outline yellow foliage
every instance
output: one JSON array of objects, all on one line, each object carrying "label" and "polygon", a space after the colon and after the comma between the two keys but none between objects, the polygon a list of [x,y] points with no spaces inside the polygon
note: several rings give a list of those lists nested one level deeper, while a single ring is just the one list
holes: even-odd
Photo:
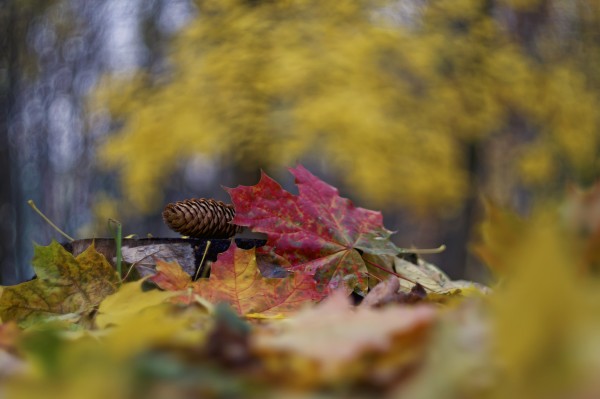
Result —
[{"label": "yellow foliage", "polygon": [[[230,0],[199,2],[199,16],[176,36],[170,51],[170,73],[154,78],[140,76],[128,83],[109,81],[99,86],[97,99],[125,124],[101,149],[100,158],[108,167],[120,169],[124,196],[145,211],[154,210],[160,202],[161,183],[181,167],[181,161],[200,153],[226,163],[254,168],[289,165],[301,159],[323,159],[342,174],[354,190],[373,203],[403,205],[419,210],[454,208],[469,194],[469,171],[464,159],[468,144],[492,139],[495,135],[516,136],[515,120],[534,131],[535,140],[516,138],[513,145],[523,149],[506,154],[519,164],[524,184],[542,185],[557,178],[553,166],[561,165],[564,176],[588,177],[597,171],[596,157],[600,134],[599,99],[590,84],[596,71],[583,62],[588,53],[557,63],[570,38],[557,32],[538,41],[539,55],[515,39],[510,27],[482,0],[443,0],[423,3],[418,22],[404,26],[373,15],[383,2],[347,0],[298,0],[259,2]],[[516,13],[537,9],[540,0],[505,1],[501,12]],[[594,18],[598,13],[580,14],[574,18]]]},{"label": "yellow foliage", "polygon": [[520,393],[520,397],[546,397],[543,393],[549,394],[562,387],[556,384],[564,384],[573,368],[574,345],[577,339],[576,326],[587,306],[581,288],[582,282],[576,278],[577,266],[565,236],[557,226],[556,221],[544,215],[529,225],[519,235],[519,240],[509,252],[512,264],[510,278],[494,297],[494,303],[497,314],[496,324],[497,352],[504,382],[503,396],[498,393],[498,397],[515,397],[510,393]]},{"label": "yellow foliage", "polygon": [[123,284],[119,291],[107,297],[101,304],[98,310],[98,314],[96,317],[96,323],[99,328],[105,328],[109,326],[121,325],[144,309],[158,305],[175,296],[174,292],[166,292],[154,290],[143,292],[141,287],[145,280],[139,280],[134,282]]},{"label": "yellow foliage", "polygon": [[[193,308],[187,312],[176,313],[173,304],[163,304],[146,307],[131,315],[131,317],[109,331],[103,339],[106,343],[108,350],[117,358],[126,358],[144,352],[147,348],[163,344],[178,345],[198,345],[203,342],[206,328],[200,329],[189,328],[203,318],[208,318],[205,313]],[[204,321],[204,327],[210,326],[210,322]]]},{"label": "yellow foliage", "polygon": [[565,228],[557,213],[538,209],[528,221],[517,220],[511,213],[490,207],[488,213],[489,221],[482,227],[483,243],[479,245],[478,250],[502,278],[500,284],[489,299],[492,311],[494,335],[494,357],[496,361],[498,383],[494,388],[492,398],[532,398],[565,397],[563,392],[573,392],[574,387],[585,390],[588,369],[598,367],[597,349],[600,342],[595,333],[600,326],[596,316],[600,305],[598,281],[585,273],[584,262],[581,246],[570,231]]},{"label": "yellow foliage", "polygon": [[[290,315],[285,319],[252,317],[252,325],[236,317],[233,311],[218,304],[208,313],[194,302],[176,305],[167,301],[171,293],[141,290],[141,281],[121,285],[115,294],[105,297],[99,306],[94,325],[69,323],[50,317],[21,331],[8,323],[0,327],[0,354],[16,354],[25,367],[2,380],[1,390],[10,398],[76,397],[221,397],[324,396],[336,398],[351,395],[374,397],[520,399],[573,398],[597,398],[600,388],[597,377],[600,370],[600,280],[594,262],[600,228],[600,183],[590,190],[572,190],[562,208],[535,206],[528,219],[489,205],[477,251],[496,273],[497,284],[482,295],[455,297],[453,301],[429,302],[442,296],[428,296],[428,302],[414,305],[396,301],[367,301],[378,288],[393,288],[371,297],[380,300],[396,292],[399,282],[393,278],[375,288],[356,308],[341,291],[335,292],[319,304]],[[370,256],[372,262],[394,270],[412,280],[446,290],[451,282],[432,265]],[[180,288],[177,282],[185,275],[175,274],[175,280],[160,278],[165,287]],[[265,292],[242,292],[259,303]]]}]

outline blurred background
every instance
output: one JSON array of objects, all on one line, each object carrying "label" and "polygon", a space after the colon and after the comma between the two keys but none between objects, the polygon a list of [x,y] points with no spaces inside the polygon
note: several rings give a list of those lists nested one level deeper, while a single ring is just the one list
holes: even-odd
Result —
[{"label": "blurred background", "polygon": [[482,197],[526,215],[533,202],[552,201],[570,184],[589,185],[599,176],[600,122],[600,3],[595,0],[398,0],[394,1],[340,0],[46,0],[4,0],[0,6],[0,168],[3,172],[0,188],[0,285],[13,284],[31,278],[32,243],[44,244],[61,237],[27,206],[29,198],[63,229],[76,238],[108,236],[107,218],[121,220],[125,234],[176,236],[163,225],[160,214],[167,202],[193,197],[230,198],[220,187],[256,184],[261,168],[291,191],[295,190],[286,167],[301,163],[360,206],[383,211],[386,227],[397,232],[393,241],[401,247],[435,247],[446,243],[446,252],[427,258],[455,277],[485,281],[486,274],[469,250],[482,209]]}]

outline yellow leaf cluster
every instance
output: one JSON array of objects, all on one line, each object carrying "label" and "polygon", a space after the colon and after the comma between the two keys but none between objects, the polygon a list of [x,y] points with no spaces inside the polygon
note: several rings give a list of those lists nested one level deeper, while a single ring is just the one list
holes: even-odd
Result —
[{"label": "yellow leaf cluster", "polygon": [[[588,176],[596,170],[595,156],[599,141],[598,97],[589,84],[595,73],[582,57],[561,58],[561,49],[569,45],[570,36],[546,36],[537,46],[545,51],[538,56],[513,37],[509,26],[481,0],[446,0],[424,3],[416,20],[407,25],[392,24],[381,10],[382,2],[342,0],[255,2],[231,1],[202,1],[198,18],[178,34],[170,49],[170,73],[156,77],[138,76],[132,82],[104,81],[95,97],[125,124],[100,150],[100,159],[107,167],[120,169],[124,195],[146,212],[155,208],[160,198],[161,183],[182,166],[181,161],[200,153],[228,165],[242,165],[251,169],[288,165],[300,159],[324,159],[345,178],[354,190],[372,203],[402,205],[422,210],[454,207],[468,195],[469,179],[465,156],[469,143],[485,142],[501,135],[511,143],[511,150],[504,156],[526,184],[535,186],[556,179],[555,169],[559,164],[568,176]],[[538,1],[507,1],[500,13],[517,13],[536,5]],[[572,18],[595,18],[582,12]],[[528,133],[526,139],[520,138],[524,124]]]},{"label": "yellow leaf cluster", "polygon": [[99,307],[94,329],[67,332],[65,326],[59,323],[41,323],[21,333],[19,346],[29,367],[15,377],[1,384],[8,397],[28,399],[52,397],[73,398],[130,398],[151,387],[153,382],[145,382],[145,388],[136,385],[146,377],[135,373],[135,357],[148,352],[149,348],[158,347],[162,345],[194,347],[203,343],[209,324],[206,310],[192,305],[178,312],[176,306],[167,301],[178,293],[142,289],[143,279],[131,283],[123,284],[117,292],[103,300]]},{"label": "yellow leaf cluster", "polygon": [[[179,397],[230,396],[257,397],[322,394],[330,397],[367,396],[425,398],[502,398],[527,399],[599,397],[600,387],[596,378],[600,372],[600,282],[597,265],[600,230],[600,184],[589,190],[571,190],[559,213],[555,206],[536,206],[530,216],[521,218],[488,204],[487,219],[481,228],[482,239],[475,249],[494,271],[498,281],[491,290],[481,290],[479,295],[455,297],[453,301],[437,301],[443,292],[420,304],[401,301],[397,291],[400,283],[392,277],[376,287],[359,306],[350,305],[346,294],[335,292],[317,305],[291,313],[284,320],[254,313],[249,324],[222,305],[198,306],[198,300],[175,304],[169,299],[187,292],[192,297],[191,279],[173,264],[162,263],[162,271],[172,270],[155,281],[171,291],[145,290],[145,280],[122,284],[114,294],[103,297],[91,323],[78,323],[49,317],[19,331],[14,321],[0,325],[0,361],[14,357],[23,366],[7,378],[0,373],[0,385],[10,398],[63,397]],[[453,288],[445,276],[424,261],[415,266],[399,260],[392,266],[384,265],[420,283],[440,289]],[[259,303],[261,291],[251,292],[242,284],[243,293]],[[211,287],[204,280],[197,295],[210,295]],[[380,287],[379,301],[367,301]],[[223,290],[223,286],[217,283],[212,289]],[[462,283],[455,288],[470,288]]]},{"label": "yellow leaf cluster", "polygon": [[[465,300],[442,314],[430,345],[425,365],[415,378],[399,388],[400,397],[423,398],[439,397],[450,398],[513,398],[517,399],[595,397],[600,393],[597,377],[600,370],[599,351],[600,345],[598,312],[600,308],[600,281],[595,270],[591,268],[589,254],[583,251],[598,231],[581,234],[575,225],[586,223],[596,215],[593,210],[597,205],[597,190],[583,194],[577,193],[567,201],[566,211],[559,214],[554,207],[538,206],[530,217],[522,219],[511,213],[487,204],[487,219],[481,229],[482,241],[475,248],[496,274],[498,281],[488,296]],[[583,213],[588,217],[584,223],[580,217]]]},{"label": "yellow leaf cluster", "polygon": [[599,281],[588,272],[582,244],[577,237],[570,232],[556,212],[538,209],[528,221],[517,221],[513,215],[492,208],[491,213],[495,222],[484,227],[483,253],[501,278],[499,285],[490,299],[493,333],[492,346],[498,381],[503,381],[495,386],[491,397],[498,398],[508,397],[525,398],[570,397],[567,392],[585,391],[590,383],[587,375],[598,371],[597,349],[600,342],[596,333],[600,327],[597,316],[600,300],[598,295]]}]

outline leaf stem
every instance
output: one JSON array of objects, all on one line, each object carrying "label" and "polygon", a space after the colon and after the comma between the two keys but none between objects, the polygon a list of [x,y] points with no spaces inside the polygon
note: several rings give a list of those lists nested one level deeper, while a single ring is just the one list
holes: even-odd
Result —
[{"label": "leaf stem", "polygon": [[[363,262],[364,261],[370,265],[375,267],[383,271],[395,276],[399,278],[403,278],[403,279],[405,278],[395,272],[385,268],[384,267],[372,262],[367,260],[363,258]],[[411,280],[406,280],[409,281]]]},{"label": "leaf stem", "polygon": [[57,226],[47,217],[45,215],[42,211],[38,209],[33,200],[32,201],[31,199],[27,201],[28,205],[50,225],[59,233],[69,240],[71,242],[75,241],[75,239],[70,236],[63,231]]},{"label": "leaf stem", "polygon": [[113,219],[109,219],[108,222],[111,229],[111,223],[116,225],[116,235],[115,239],[116,255],[116,268],[119,279],[122,279],[122,226],[121,222]]},{"label": "leaf stem", "polygon": [[[194,277],[194,281],[198,279],[198,275],[202,268],[206,256],[211,244],[211,241],[207,241],[206,244],[204,252],[200,263]],[[205,277],[208,272],[209,268],[205,268],[202,273],[201,277]]]},{"label": "leaf stem", "polygon": [[418,249],[404,249],[400,252],[403,253],[410,253],[422,255],[427,254],[437,254],[442,252],[446,250],[446,246],[443,244],[436,248]]}]

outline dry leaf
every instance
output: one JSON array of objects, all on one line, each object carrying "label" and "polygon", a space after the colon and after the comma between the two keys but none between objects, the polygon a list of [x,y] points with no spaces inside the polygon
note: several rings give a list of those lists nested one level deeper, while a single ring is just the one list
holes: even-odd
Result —
[{"label": "dry leaf", "polygon": [[143,279],[137,281],[123,284],[117,292],[109,296],[100,304],[96,318],[96,323],[98,327],[105,328],[111,325],[119,325],[133,317],[144,309],[163,303],[177,294],[169,291],[165,292],[156,289],[147,291],[142,290]]},{"label": "dry leaf", "polygon": [[257,265],[255,249],[247,250],[239,249],[233,242],[228,250],[218,255],[217,261],[212,264],[210,277],[192,282],[190,277],[174,264],[166,264],[159,261],[158,273],[150,279],[163,289],[172,289],[183,290],[191,287],[193,292],[213,303],[222,302],[228,303],[239,315],[253,314],[274,315],[286,315],[297,310],[306,304],[318,301],[323,298],[324,294],[317,291],[315,282],[312,276],[300,273],[294,273],[283,278],[265,278],[261,275]]},{"label": "dry leaf", "polygon": [[5,287],[0,298],[0,317],[5,321],[14,320],[20,323],[29,323],[38,319],[73,313],[84,314],[89,312],[108,295],[116,291],[119,281],[114,269],[103,256],[96,251],[93,245],[75,258],[58,243],[53,241],[48,247],[36,246],[34,254],[33,267],[37,275],[36,279],[13,286]]},{"label": "dry leaf", "polygon": [[426,331],[436,317],[436,310],[428,305],[410,306],[391,306],[383,308],[352,307],[346,295],[338,290],[316,307],[302,311],[278,325],[276,331],[261,330],[254,335],[253,348],[268,359],[269,364],[280,369],[280,373],[293,372],[294,378],[305,379],[308,384],[317,381],[333,381],[343,377],[365,375],[372,376],[383,370],[377,366],[379,360],[386,364],[384,369],[396,373],[416,361],[421,354],[427,336]]}]

